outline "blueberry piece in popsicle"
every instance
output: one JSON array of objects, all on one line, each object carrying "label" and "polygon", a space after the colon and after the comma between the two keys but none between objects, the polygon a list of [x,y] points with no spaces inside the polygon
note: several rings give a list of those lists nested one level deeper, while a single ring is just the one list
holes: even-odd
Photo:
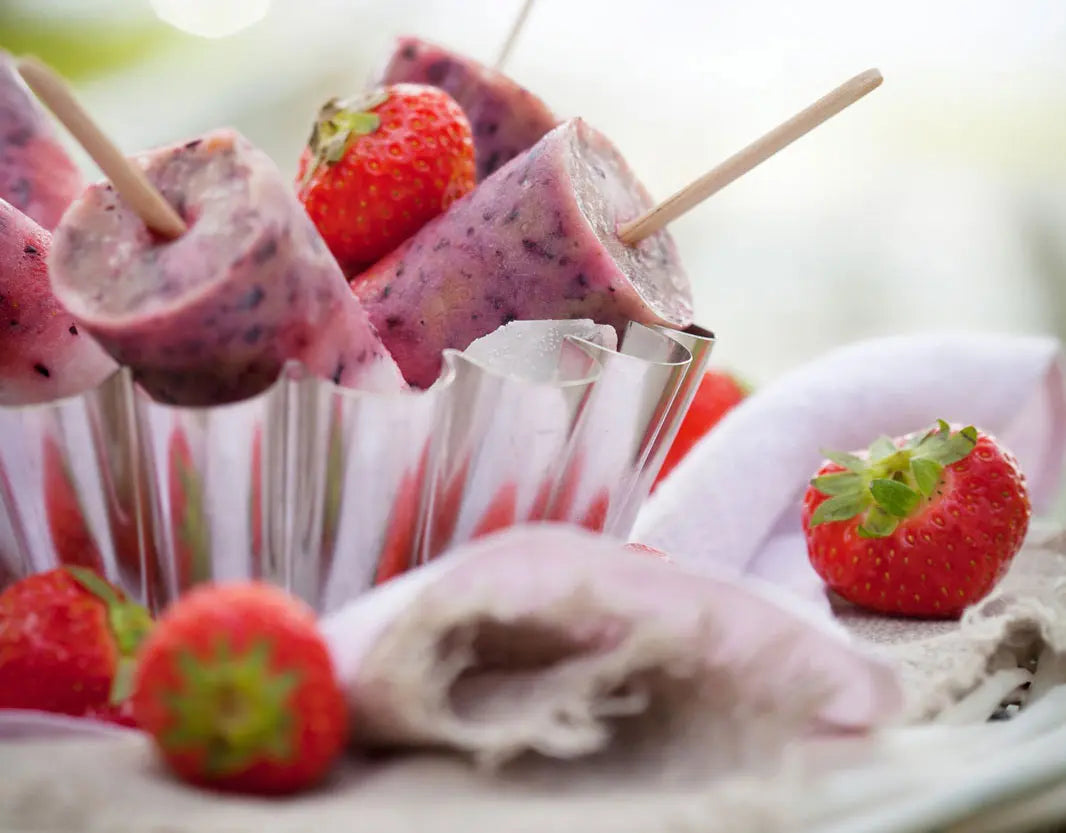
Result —
[{"label": "blueberry piece in popsicle", "polygon": [[692,323],[692,291],[670,234],[662,229],[633,247],[620,241],[616,226],[645,212],[653,201],[611,142],[580,119],[573,119],[552,130],[528,151],[507,164],[384,259],[353,280],[352,287],[410,384],[426,387],[438,377],[444,348],[465,349],[472,341],[513,320],[587,318],[623,331],[629,321],[683,328]]},{"label": "blueberry piece in popsicle", "polygon": [[51,292],[46,265],[52,236],[31,219],[0,198],[0,405],[9,406],[37,403],[80,393],[93,388],[118,368],[92,337],[79,329],[74,318],[61,307]]},{"label": "blueberry piece in popsicle", "polygon": [[445,90],[461,105],[472,127],[476,153],[478,181],[482,180],[527,149],[558,124],[558,120],[540,99],[503,74],[441,47],[412,37],[402,37],[398,41],[381,79],[381,84],[408,83],[430,84]]},{"label": "blueberry piece in popsicle", "polygon": [[403,388],[402,376],[347,286],[340,269],[281,173],[269,157],[236,132],[223,128],[191,141],[146,152],[136,159],[150,181],[182,217],[189,230],[172,240],[160,240],[106,182],[92,186],[73,204],[56,230],[49,262],[54,293],[68,310],[121,363],[130,366],[137,381],[158,401],[189,406],[217,405],[250,397],[272,385],[287,360],[301,361],[313,375],[350,387],[384,392]]},{"label": "blueberry piece in popsicle", "polygon": [[84,187],[83,177],[57,139],[47,115],[20,78],[9,55],[0,49],[0,197],[48,230],[53,229],[68,206]]}]

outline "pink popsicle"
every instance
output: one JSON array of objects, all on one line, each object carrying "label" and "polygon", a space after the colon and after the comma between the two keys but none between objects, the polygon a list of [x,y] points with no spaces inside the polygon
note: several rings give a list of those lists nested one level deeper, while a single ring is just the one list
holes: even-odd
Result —
[{"label": "pink popsicle", "polygon": [[663,230],[630,247],[618,238],[616,226],[648,210],[653,201],[608,139],[577,118],[563,123],[420,230],[414,237],[354,280],[352,286],[410,384],[425,387],[437,378],[444,348],[464,349],[475,339],[512,320],[588,318],[623,331],[629,321],[683,328],[692,323],[691,289],[671,236]]},{"label": "pink popsicle", "polygon": [[433,85],[446,91],[460,104],[472,125],[476,154],[478,181],[482,180],[535,143],[559,122],[540,99],[506,76],[459,54],[412,37],[402,37],[398,41],[381,79],[382,84],[407,82]]},{"label": "pink popsicle", "polygon": [[50,289],[46,264],[52,235],[0,198],[0,405],[7,406],[42,402],[83,392],[97,385],[118,368],[91,337],[79,330],[73,317],[59,306]]},{"label": "pink popsicle", "polygon": [[57,140],[48,117],[23,82],[8,54],[0,49],[0,197],[50,231],[55,227],[66,208],[82,191],[84,184],[81,174]]},{"label": "pink popsicle", "polygon": [[130,366],[138,382],[158,401],[191,406],[223,404],[256,395],[274,382],[286,361],[299,360],[315,375],[348,387],[382,391],[403,388],[402,376],[347,286],[340,269],[275,163],[238,133],[224,128],[189,142],[149,151],[136,158],[150,180],[189,225],[188,232],[172,241],[158,240],[107,183],[92,185],[72,206],[56,231],[49,261],[53,289],[62,304],[120,363]]}]

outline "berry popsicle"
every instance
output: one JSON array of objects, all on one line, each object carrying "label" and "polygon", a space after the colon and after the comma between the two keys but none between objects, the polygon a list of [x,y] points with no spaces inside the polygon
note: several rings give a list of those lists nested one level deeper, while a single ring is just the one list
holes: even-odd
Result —
[{"label": "berry popsicle", "polygon": [[558,120],[540,99],[503,74],[441,47],[412,37],[401,37],[380,79],[382,84],[411,83],[428,84],[445,90],[459,103],[471,124],[475,146],[478,181],[483,180],[513,158],[529,148],[557,124]]},{"label": "berry popsicle", "polygon": [[221,129],[189,142],[147,151],[135,161],[190,228],[171,242],[156,237],[106,182],[92,185],[69,209],[55,233],[49,261],[53,290],[62,305],[122,364],[130,366],[137,381],[158,401],[189,406],[216,405],[251,397],[273,384],[286,361],[299,360],[311,373],[344,386],[381,392],[403,388],[402,376],[347,286],[339,267],[287,182],[270,158],[233,130]]},{"label": "berry popsicle", "polygon": [[60,307],[50,289],[46,263],[52,236],[31,219],[0,198],[0,405],[8,406],[38,403],[79,393],[94,387],[117,369],[116,365],[90,337],[79,330],[73,317]]},{"label": "berry popsicle", "polygon": [[587,318],[623,331],[629,321],[683,328],[692,323],[692,294],[672,237],[663,229],[635,246],[625,245],[615,233],[619,223],[642,214],[653,202],[611,142],[580,119],[573,119],[552,130],[529,151],[517,157],[398,248],[353,281],[352,286],[409,383],[426,388],[438,377],[444,348],[465,349],[473,340],[512,320]]},{"label": "berry popsicle", "polygon": [[81,174],[57,140],[48,117],[31,94],[19,76],[9,55],[0,49],[0,197],[48,230],[53,229],[67,207],[82,191],[84,184]]}]

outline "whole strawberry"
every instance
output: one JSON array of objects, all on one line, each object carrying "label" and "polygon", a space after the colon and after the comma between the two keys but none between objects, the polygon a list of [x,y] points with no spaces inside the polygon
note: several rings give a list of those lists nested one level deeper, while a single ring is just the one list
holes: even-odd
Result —
[{"label": "whole strawberry", "polygon": [[46,434],[42,449],[43,477],[43,500],[49,529],[59,563],[93,569],[98,571],[102,569],[102,558],[87,525],[83,508],[62,451],[54,438]]},{"label": "whole strawberry", "polygon": [[460,106],[445,92],[434,87],[399,83],[345,101],[331,100],[321,109],[299,165],[298,182],[299,197],[334,256],[349,275],[359,272],[392,250],[475,186],[474,147],[469,123]]},{"label": "whole strawberry", "polygon": [[204,517],[202,480],[195,464],[192,450],[185,431],[179,427],[171,434],[168,446],[168,485],[170,501],[169,514],[174,545],[174,557],[177,586],[180,592],[209,579],[211,574],[211,567],[209,555],[208,527]]},{"label": "whole strawberry", "polygon": [[26,577],[0,593],[0,708],[30,709],[120,720],[132,677],[135,652],[151,627],[151,617],[143,607],[125,599],[122,592],[90,569],[69,566]]},{"label": "whole strawberry", "polygon": [[750,389],[734,375],[725,370],[707,370],[701,381],[653,485],[653,489],[675,468],[697,442],[713,428],[725,415],[749,395]]},{"label": "whole strawberry", "polygon": [[876,611],[906,616],[940,618],[954,617],[992,591],[1022,545],[1032,512],[1024,478],[1015,458],[992,438],[971,426],[955,431],[943,420],[933,429],[898,439],[878,438],[865,453],[825,453],[829,460],[810,483],[803,501],[802,519],[811,564],[832,590],[851,602]]},{"label": "whole strawberry", "polygon": [[135,681],[133,704],[136,723],[152,735],[165,760],[178,775],[190,782],[222,789],[263,794],[284,794],[310,786],[323,777],[347,741],[347,708],[326,646],[319,634],[313,613],[302,603],[271,585],[253,583],[200,585],[178,600],[162,617],[142,651]]}]

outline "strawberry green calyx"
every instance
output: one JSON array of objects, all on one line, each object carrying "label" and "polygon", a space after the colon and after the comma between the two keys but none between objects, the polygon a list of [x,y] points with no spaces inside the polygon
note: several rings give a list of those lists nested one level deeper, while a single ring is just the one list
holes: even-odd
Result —
[{"label": "strawberry green calyx", "polygon": [[118,705],[125,701],[131,694],[136,654],[154,624],[152,617],[144,606],[121,597],[110,584],[90,569],[68,565],[64,568],[83,588],[104,603],[107,609],[108,623],[119,654],[110,692],[109,701],[111,705]]},{"label": "strawberry green calyx", "polygon": [[371,111],[389,99],[388,93],[383,89],[378,89],[343,100],[332,98],[321,108],[314,124],[308,144],[312,157],[300,186],[305,187],[323,165],[332,165],[342,160],[351,144],[357,137],[373,133],[380,125],[380,117]]},{"label": "strawberry green calyx", "polygon": [[168,703],[173,714],[173,725],[161,740],[170,752],[205,750],[205,767],[212,776],[221,777],[237,773],[265,757],[285,762],[295,754],[297,728],[290,699],[301,679],[295,671],[278,672],[271,670],[272,651],[268,641],[259,640],[243,653],[235,655],[225,637],[215,643],[213,656],[201,659],[187,650],[178,656],[179,687],[171,692]]},{"label": "strawberry green calyx", "polygon": [[925,433],[914,434],[900,446],[887,437],[880,437],[872,443],[864,457],[847,453],[822,451],[825,457],[845,469],[815,478],[810,483],[816,490],[830,497],[818,505],[810,520],[811,527],[830,522],[843,521],[862,516],[857,534],[866,538],[880,538],[890,536],[902,520],[911,516],[936,494],[942,483],[944,468],[965,458],[977,444],[977,431],[972,425],[953,433],[946,421],[938,420],[937,427]]}]

